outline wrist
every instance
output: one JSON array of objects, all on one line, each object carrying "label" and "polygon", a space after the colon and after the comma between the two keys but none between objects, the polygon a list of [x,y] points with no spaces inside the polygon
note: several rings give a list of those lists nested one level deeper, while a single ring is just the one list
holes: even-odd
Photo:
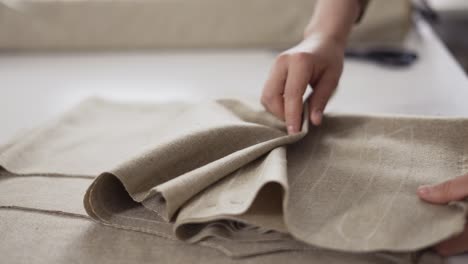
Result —
[{"label": "wrist", "polygon": [[342,47],[343,49],[347,46],[346,45],[348,39],[348,35],[339,34],[335,34],[331,32],[326,32],[319,29],[309,28],[304,31],[304,33],[303,40],[306,41],[310,39],[318,39],[322,41],[332,43],[337,46]]},{"label": "wrist", "polygon": [[318,39],[320,42],[331,43],[336,47],[340,48],[344,50],[347,44],[347,36],[332,34],[318,30],[311,30],[307,31],[307,29],[304,33],[303,43],[308,41],[311,40],[317,41]]},{"label": "wrist", "polygon": [[355,22],[360,13],[361,5],[360,1],[356,0],[319,0],[315,7],[314,14],[310,22],[304,31],[304,39],[306,39],[313,35],[319,35],[336,43],[341,46],[345,47],[348,37]]}]

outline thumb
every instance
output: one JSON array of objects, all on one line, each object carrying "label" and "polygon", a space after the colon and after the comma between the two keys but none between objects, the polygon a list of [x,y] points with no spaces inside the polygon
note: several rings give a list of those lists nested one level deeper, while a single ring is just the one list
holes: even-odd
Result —
[{"label": "thumb", "polygon": [[451,201],[455,201],[460,200],[468,196],[468,174],[443,182],[439,184],[433,185],[424,185],[419,187],[417,191],[418,196],[422,199],[429,202],[437,204],[443,204],[447,203]]}]

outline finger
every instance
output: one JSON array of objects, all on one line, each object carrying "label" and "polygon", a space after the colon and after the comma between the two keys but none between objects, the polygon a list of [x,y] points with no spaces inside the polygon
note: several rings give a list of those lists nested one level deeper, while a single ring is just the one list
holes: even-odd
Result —
[{"label": "finger", "polygon": [[444,204],[453,201],[460,200],[468,196],[468,174],[461,176],[455,178],[436,185],[429,186],[429,185],[420,186],[417,191],[418,196],[426,201],[433,203],[440,204]]},{"label": "finger", "polygon": [[321,124],[323,116],[323,112],[329,100],[332,95],[338,84],[340,75],[339,71],[335,71],[327,70],[320,78],[316,83],[313,88],[313,92],[309,100],[310,115],[310,119],[313,124],[317,126]]},{"label": "finger", "polygon": [[278,58],[272,69],[266,82],[263,89],[261,100],[262,103],[267,110],[279,118],[284,120],[284,103],[283,96],[284,90],[287,74],[287,60],[283,57],[278,57]]},{"label": "finger", "polygon": [[434,247],[434,250],[439,254],[443,256],[450,256],[466,252],[468,251],[468,227],[466,224],[463,233],[455,237],[440,243]]},{"label": "finger", "polygon": [[289,66],[284,95],[285,119],[288,130],[288,133],[293,134],[299,132],[300,126],[302,119],[303,104],[302,97],[306,89],[312,74],[313,69],[310,69],[307,65],[306,58],[298,56],[295,61],[292,61]]}]

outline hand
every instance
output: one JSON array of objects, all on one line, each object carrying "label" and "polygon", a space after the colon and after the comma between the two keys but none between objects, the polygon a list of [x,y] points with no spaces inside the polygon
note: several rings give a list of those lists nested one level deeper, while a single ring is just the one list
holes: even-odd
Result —
[{"label": "hand", "polygon": [[309,99],[310,117],[311,122],[315,125],[319,125],[322,120],[322,114],[329,99],[338,85],[339,79],[342,74],[345,43],[335,39],[312,33],[306,39],[296,46],[284,52],[278,56],[272,68],[263,90],[261,101],[267,110],[286,122],[288,133],[292,134],[299,132],[302,118],[303,106],[302,97],[306,90],[308,84],[312,85],[314,91],[312,95]]},{"label": "hand", "polygon": [[[467,174],[433,186],[420,186],[417,191],[420,198],[431,203],[440,204],[445,204],[451,201],[456,201],[468,197],[468,174]],[[459,235],[442,242],[435,246],[434,248],[436,252],[443,256],[449,256],[459,254],[464,252],[468,252],[468,227],[466,224],[464,231]]]}]

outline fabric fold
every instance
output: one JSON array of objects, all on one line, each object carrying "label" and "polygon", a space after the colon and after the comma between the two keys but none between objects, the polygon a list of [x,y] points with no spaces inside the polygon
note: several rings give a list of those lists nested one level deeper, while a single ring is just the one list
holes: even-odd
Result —
[{"label": "fabric fold", "polygon": [[288,135],[283,122],[263,110],[260,105],[234,100],[221,100],[197,103],[177,102],[165,104],[117,103],[93,98],[82,103],[58,119],[30,132],[3,148],[0,154],[0,165],[10,172],[22,174],[41,173],[97,176],[88,188],[83,200],[86,211],[92,218],[107,225],[156,235],[172,240],[179,239],[212,247],[220,247],[230,256],[244,257],[281,251],[312,250],[317,247],[349,252],[416,251],[461,232],[466,220],[466,203],[462,201],[444,206],[430,205],[419,200],[415,192],[418,185],[435,183],[467,172],[468,119],[460,118],[327,114],[321,127],[310,127],[305,111],[301,132],[295,135]]},{"label": "fabric fold", "polygon": [[[222,178],[275,148],[298,140],[304,136],[307,131],[307,121],[303,125],[303,132],[293,135],[287,135],[284,128],[277,125],[277,121],[268,114],[263,113],[236,102],[226,100],[222,100],[215,104],[211,103],[202,107],[197,107],[185,115],[179,116],[176,122],[189,125],[164,139],[157,146],[151,146],[148,150],[125,162],[109,173],[118,178],[133,199],[169,221],[181,207],[185,203],[194,196]],[[218,111],[219,120],[213,122],[217,117],[212,118],[211,110]],[[100,176],[95,181],[101,181]]]}]

